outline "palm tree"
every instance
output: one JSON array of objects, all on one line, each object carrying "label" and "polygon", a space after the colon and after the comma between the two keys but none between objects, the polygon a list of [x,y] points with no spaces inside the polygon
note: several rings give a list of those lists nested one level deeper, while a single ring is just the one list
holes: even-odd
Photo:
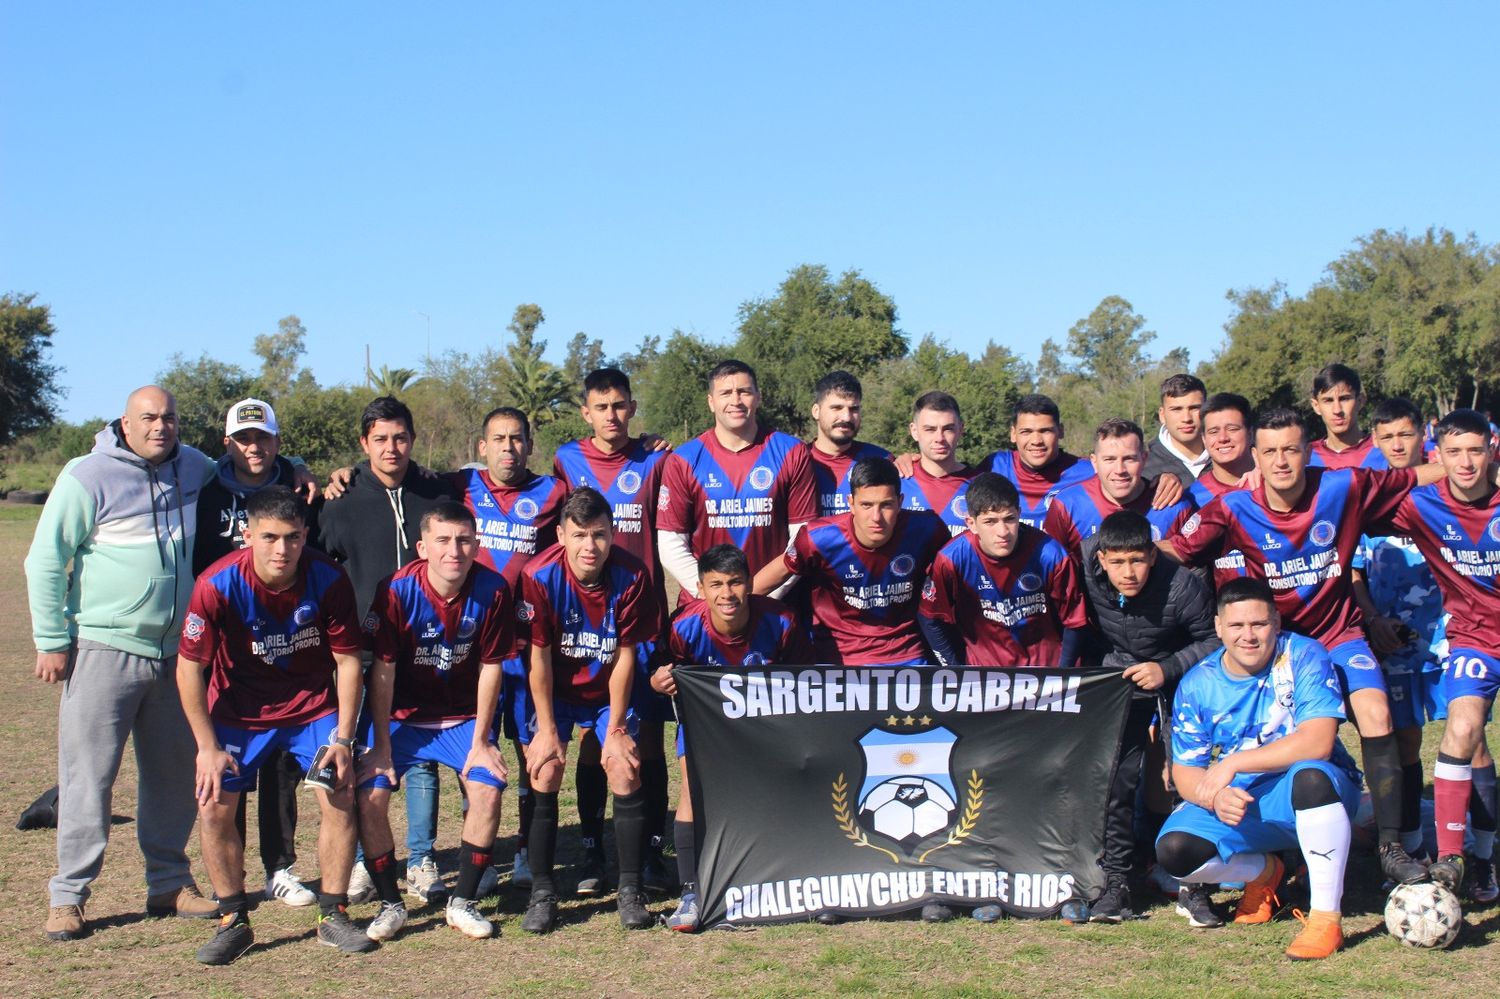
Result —
[{"label": "palm tree", "polygon": [[382,396],[396,396],[408,388],[418,380],[418,371],[407,368],[391,368],[383,364],[377,372],[366,371],[372,389]]}]

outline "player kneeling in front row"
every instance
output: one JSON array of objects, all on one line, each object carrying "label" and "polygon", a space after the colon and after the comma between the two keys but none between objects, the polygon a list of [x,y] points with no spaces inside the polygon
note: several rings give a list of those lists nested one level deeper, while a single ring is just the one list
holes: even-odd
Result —
[{"label": "player kneeling in front row", "polygon": [[652,925],[640,883],[646,819],[634,737],[635,717],[629,708],[638,644],[653,639],[659,615],[648,570],[639,560],[613,545],[612,508],[598,491],[584,486],[572,492],[562,507],[558,535],[560,544],[535,557],[524,570],[518,618],[528,629],[532,713],[522,734],[535,805],[528,843],[534,885],[521,929],[541,934],[556,925],[557,901],[553,870],[558,821],[558,797],[566,762],[566,749],[574,727],[593,728],[602,745],[601,756],[613,802],[619,877],[618,910],[623,926],[637,930]]},{"label": "player kneeling in front row", "polygon": [[[1172,730],[1173,777],[1183,801],[1165,823],[1157,844],[1158,860],[1169,873],[1188,886],[1243,880],[1247,884],[1235,917],[1236,923],[1265,923],[1274,916],[1284,865],[1274,851],[1300,847],[1307,863],[1312,909],[1286,953],[1295,960],[1326,958],[1342,946],[1341,901],[1351,833],[1350,819],[1360,796],[1354,763],[1336,737],[1345,716],[1338,679],[1327,652],[1314,640],[1282,631],[1272,592],[1264,581],[1245,578],[1232,581],[1219,590],[1215,628],[1225,647],[1188,670],[1175,697]],[[1223,925],[1211,908],[1189,914],[1194,926]]]},{"label": "player kneeling in front row", "polygon": [[[700,599],[692,600],[674,618],[664,647],[667,663],[652,673],[651,684],[657,692],[674,697],[677,691],[674,669],[692,665],[758,668],[771,665],[809,663],[814,657],[791,608],[767,596],[753,595],[747,558],[742,550],[728,543],[710,548],[698,561]],[[691,933],[699,928],[696,851],[691,793],[688,779],[684,730],[679,723],[676,745],[682,776],[674,826],[678,871],[682,894],[678,908],[666,921],[670,929]]]},{"label": "player kneeling in front row", "polygon": [[316,787],[321,813],[318,847],[321,877],[318,941],[346,952],[366,952],[377,945],[348,919],[346,891],[354,854],[356,833],[352,751],[362,688],[359,632],[353,587],[341,566],[305,547],[305,506],[289,489],[273,485],[247,499],[246,548],[220,559],[198,577],[187,613],[176,678],[184,710],[197,744],[196,783],[202,850],[219,903],[220,921],[216,936],[196,952],[204,964],[228,964],[253,944],[244,885],[244,844],[234,824],[240,792],[254,787],[256,770],[275,748],[285,749],[314,774],[331,768],[331,780]]},{"label": "player kneeling in front row", "polygon": [[364,627],[371,635],[374,655],[369,684],[370,751],[361,761],[359,799],[360,828],[370,874],[381,899],[381,910],[366,931],[373,940],[390,940],[406,922],[406,910],[397,885],[394,845],[388,813],[392,788],[409,769],[428,760],[446,765],[460,773],[468,804],[463,826],[458,882],[446,905],[446,922],[472,939],[492,937],[495,926],[479,913],[478,882],[490,863],[508,773],[492,734],[502,675],[501,664],[514,639],[513,597],[501,575],[475,562],[479,544],[474,516],[460,503],[444,501],[422,515],[416,559],[379,585]]}]

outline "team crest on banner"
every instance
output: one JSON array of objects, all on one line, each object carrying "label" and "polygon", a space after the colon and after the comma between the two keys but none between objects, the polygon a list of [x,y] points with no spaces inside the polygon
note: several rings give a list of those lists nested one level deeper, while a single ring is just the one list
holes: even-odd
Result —
[{"label": "team crest on banner", "polygon": [[965,784],[967,794],[962,802],[951,768],[951,758],[958,736],[942,726],[922,732],[904,733],[872,728],[857,741],[864,759],[864,773],[853,808],[849,808],[847,780],[841,772],[833,786],[833,811],[847,838],[857,846],[878,850],[900,864],[899,855],[878,845],[878,841],[891,841],[909,858],[926,842],[942,836],[943,841],[926,850],[916,859],[920,864],[933,851],[959,842],[972,832],[982,807],[983,782],[975,771]]}]

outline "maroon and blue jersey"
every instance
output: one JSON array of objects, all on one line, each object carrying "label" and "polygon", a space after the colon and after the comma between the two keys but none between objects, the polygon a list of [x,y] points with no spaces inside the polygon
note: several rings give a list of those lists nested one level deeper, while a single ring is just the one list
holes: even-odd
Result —
[{"label": "maroon and blue jersey", "polygon": [[[1189,486],[1188,495],[1193,501],[1196,508],[1201,509],[1214,499],[1240,487],[1223,483],[1214,476],[1211,465]],[[1216,589],[1235,578],[1245,575],[1245,563],[1243,553],[1236,549],[1225,553],[1214,559],[1212,568],[1213,584]]]},{"label": "maroon and blue jersey", "polygon": [[1045,519],[1048,496],[1060,490],[1083,482],[1096,476],[1092,462],[1062,451],[1043,469],[1033,469],[1020,459],[1018,452],[1011,450],[1002,450],[996,452],[979,464],[977,471],[992,471],[1011,480],[1018,489],[1021,503],[1020,516],[1023,523],[1040,529]]},{"label": "maroon and blue jersey", "polygon": [[814,520],[797,537],[784,555],[786,567],[809,583],[815,651],[820,662],[854,666],[902,664],[921,661],[925,653],[916,618],[921,589],[934,557],[951,536],[939,517],[928,511],[899,510],[891,539],[879,549],[865,548],[855,537],[851,514]]},{"label": "maroon and blue jersey", "polygon": [[[814,487],[807,449],[796,437],[762,427],[752,445],[736,452],[723,447],[712,428],[676,449],[666,460],[657,505],[658,530],[690,535],[689,548],[696,557],[720,543],[731,543],[745,552],[752,575],[782,553],[788,544],[791,524],[804,524],[817,516]],[[684,590],[683,601],[691,596]]]},{"label": "maroon and blue jersey", "polygon": [[739,636],[724,636],[713,627],[709,605],[701,599],[695,599],[682,608],[672,621],[663,654],[665,661],[685,665],[756,668],[769,665],[810,663],[814,660],[804,633],[798,625],[793,611],[783,603],[767,596],[751,594],[748,598],[749,616],[745,631]]},{"label": "maroon and blue jersey", "polygon": [[962,634],[964,664],[996,667],[1057,666],[1061,654],[1064,629],[1084,627],[1088,614],[1076,564],[1063,546],[1039,530],[1022,524],[1017,542],[1010,555],[996,560],[983,552],[976,536],[969,532],[952,539],[937,555],[922,595],[921,614],[956,629]]},{"label": "maroon and blue jersey", "polygon": [[1448,613],[1446,628],[1450,648],[1470,648],[1493,655],[1500,651],[1500,640],[1495,629],[1500,616],[1500,490],[1493,491],[1485,501],[1470,504],[1453,497],[1447,479],[1415,489],[1400,503],[1392,520],[1397,529],[1411,538],[1425,558],[1426,564],[1441,591],[1444,610]]},{"label": "maroon and blue jersey", "polygon": [[1186,498],[1161,509],[1153,509],[1153,494],[1149,488],[1142,488],[1135,498],[1121,507],[1104,495],[1101,481],[1096,477],[1059,491],[1050,498],[1043,526],[1045,533],[1061,543],[1076,557],[1081,557],[1083,541],[1096,535],[1105,517],[1120,510],[1129,510],[1146,518],[1152,529],[1153,540],[1159,540],[1176,531],[1195,509],[1191,500]]},{"label": "maroon and blue jersey", "polygon": [[232,727],[260,731],[303,725],[337,710],[335,653],[358,655],[362,643],[353,587],[344,569],[326,556],[305,547],[292,585],[280,591],[268,589],[255,573],[252,548],[229,553],[205,570],[196,581],[186,616],[179,655],[185,660],[209,666],[208,707],[213,721]]},{"label": "maroon and blue jersey", "polygon": [[554,462],[554,476],[563,482],[568,490],[589,487],[598,490],[611,505],[613,525],[613,544],[626,550],[655,573],[656,498],[659,492],[662,470],[669,452],[650,450],[640,439],[633,439],[625,448],[613,453],[602,452],[590,438],[564,443],[558,450]]},{"label": "maroon and blue jersey", "polygon": [[651,578],[644,565],[627,551],[611,548],[598,584],[584,587],[572,573],[561,546],[555,545],[531,561],[523,572],[521,598],[516,617],[525,625],[529,646],[551,648],[554,699],[581,706],[603,706],[609,702],[609,680],[619,647],[655,640],[659,616]]},{"label": "maroon and blue jersey", "polygon": [[1179,555],[1190,564],[1205,564],[1237,549],[1244,553],[1245,575],[1266,580],[1275,595],[1277,608],[1290,629],[1315,639],[1330,649],[1344,642],[1363,638],[1361,614],[1353,597],[1349,570],[1366,525],[1389,517],[1415,485],[1415,472],[1409,469],[1384,471],[1308,468],[1305,489],[1292,510],[1282,513],[1268,508],[1263,484],[1254,491],[1232,490],[1215,499],[1190,518],[1170,540]]},{"label": "maroon and blue jersey", "polygon": [[475,563],[458,594],[450,600],[439,596],[431,587],[426,559],[411,562],[380,584],[364,624],[375,658],[395,663],[391,719],[420,725],[471,719],[476,716],[478,681],[482,664],[500,664],[513,650],[515,615],[510,587],[498,573]]},{"label": "maroon and blue jersey", "polygon": [[1313,442],[1310,449],[1309,460],[1309,467],[1323,467],[1333,469],[1359,468],[1375,470],[1387,470],[1391,468],[1384,454],[1375,444],[1372,436],[1368,435],[1357,444],[1342,451],[1335,451],[1328,447],[1326,439]]},{"label": "maroon and blue jersey", "polygon": [[901,480],[901,507],[907,511],[929,511],[937,514],[947,527],[950,537],[966,530],[967,505],[966,494],[970,482],[982,469],[975,466],[967,466],[954,472],[940,476],[930,475],[918,461],[914,466],[912,475]]},{"label": "maroon and blue jersey", "polygon": [[848,449],[841,453],[827,454],[811,442],[806,445],[815,484],[817,516],[828,517],[849,511],[851,499],[849,484],[849,475],[854,463],[867,458],[891,459],[891,453],[875,445],[854,440]]}]

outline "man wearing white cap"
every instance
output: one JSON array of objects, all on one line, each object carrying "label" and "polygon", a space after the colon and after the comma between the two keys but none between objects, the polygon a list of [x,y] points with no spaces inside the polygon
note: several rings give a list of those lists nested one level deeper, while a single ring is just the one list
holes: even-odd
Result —
[{"label": "man wearing white cap", "polygon": [[[280,454],[279,426],[273,408],[261,399],[247,398],[228,408],[225,429],[225,455],[218,460],[214,478],[204,489],[198,504],[193,569],[195,577],[221,557],[245,546],[246,500],[261,488],[278,484],[296,489],[297,468]],[[297,787],[302,775],[291,755],[278,749],[259,771],[258,817],[260,849],[266,872],[266,896],[294,906],[312,905],[318,897],[299,880],[291,868],[296,860]],[[245,841],[245,795],[241,795],[237,821],[241,838]],[[308,507],[309,536],[314,536],[315,508]]]}]

